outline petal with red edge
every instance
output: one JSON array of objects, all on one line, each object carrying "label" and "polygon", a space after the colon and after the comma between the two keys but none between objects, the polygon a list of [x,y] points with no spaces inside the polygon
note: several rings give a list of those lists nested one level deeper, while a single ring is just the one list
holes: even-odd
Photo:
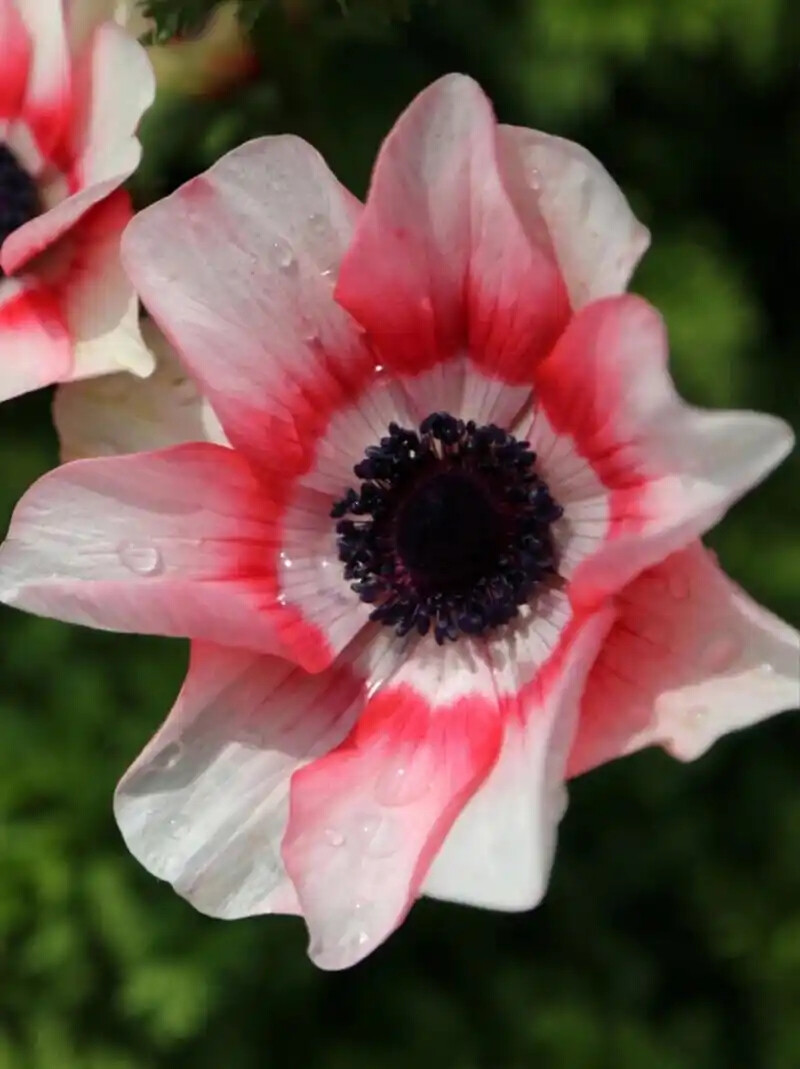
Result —
[{"label": "petal with red edge", "polygon": [[663,322],[655,310],[639,297],[623,296],[594,302],[576,315],[549,358],[535,370],[533,412],[516,433],[530,441],[554,497],[566,508],[558,532],[561,574],[570,578],[572,597],[590,605],[622,587],[639,572],[684,546],[717,522],[733,502],[774,468],[790,451],[794,435],[781,419],[752,412],[701,411],[683,402],[675,390],[666,367],[667,348]]},{"label": "petal with red edge", "polygon": [[[131,36],[113,22],[105,22],[95,30],[85,55],[76,70],[76,125],[73,131],[73,150],[78,159],[73,180],[81,188],[112,179],[123,182],[138,165],[141,149],[135,133],[141,117],[153,102],[155,94],[155,77],[145,49]],[[125,71],[125,79],[120,78],[119,71]]]},{"label": "petal with red edge", "polygon": [[32,48],[26,90],[20,116],[32,134],[39,152],[44,159],[60,161],[73,105],[72,94],[71,61],[66,32],[63,0],[14,0],[31,39]]},{"label": "petal with red edge", "polygon": [[0,42],[2,42],[3,66],[0,76],[0,136],[4,131],[5,120],[13,119],[18,115],[24,96],[27,83],[31,54],[31,41],[25,25],[13,0],[0,0]]},{"label": "petal with red edge", "polygon": [[285,655],[296,649],[308,670],[319,670],[332,660],[324,638],[291,607],[281,605],[276,596],[274,510],[264,489],[242,457],[228,448],[200,442],[154,453],[73,462],[45,476],[23,497],[12,518],[7,540],[0,549],[0,600],[30,612],[105,629],[191,637]]},{"label": "petal with red edge", "polygon": [[722,572],[709,552],[698,542],[636,578],[617,598],[619,617],[590,675],[583,701],[579,728],[570,757],[569,772],[573,776],[599,764],[657,743],[684,761],[701,756],[721,735],[750,725],[783,710],[800,705],[800,634],[755,603]]},{"label": "petal with red edge", "polygon": [[422,888],[426,895],[495,909],[518,910],[533,908],[544,896],[555,851],[557,828],[566,806],[565,767],[577,720],[585,680],[614,616],[610,607],[579,619],[568,609],[566,596],[556,589],[541,597],[534,607],[525,607],[508,634],[489,639],[495,686],[502,700],[505,735],[499,759],[485,782],[461,812],[434,861]]},{"label": "petal with red edge", "polygon": [[129,849],[150,872],[165,880],[203,912],[228,919],[262,913],[299,912],[295,893],[284,869],[279,849],[288,817],[289,780],[293,770],[336,745],[346,735],[363,703],[365,682],[346,656],[327,671],[312,676],[284,660],[262,654],[194,643],[186,682],[168,719],[117,787],[115,815]]},{"label": "petal with red edge", "polygon": [[624,195],[606,170],[592,154],[573,142],[529,129],[500,126],[501,136],[509,151],[515,153],[521,162],[525,188],[523,195],[534,200],[537,212],[544,218],[574,309],[594,300],[623,292],[637,263],[648,247],[650,239],[649,231],[636,219]]},{"label": "petal with red edge", "polygon": [[219,444],[228,444],[210,405],[187,375],[171,347],[152,321],[145,320],[141,328],[144,342],[156,358],[156,369],[150,377],[143,379],[124,373],[65,384],[58,388],[54,403],[53,414],[60,441],[62,462],[87,458],[156,450],[187,442],[207,441]]},{"label": "petal with red edge", "polygon": [[295,137],[257,139],[231,152],[205,174],[136,216],[123,240],[123,259],[140,295],[205,391],[231,441],[284,478],[309,470],[313,462],[315,443],[338,408],[353,401],[374,375],[374,359],[352,319],[333,301],[331,289],[343,250],[349,242],[360,206],[335,179],[316,150]]},{"label": "petal with red edge", "polygon": [[0,279],[0,402],[52,383],[68,375],[72,362],[72,350],[68,331],[57,297],[35,278]]},{"label": "petal with red edge", "polygon": [[452,75],[437,81],[416,99],[398,121],[382,147],[374,171],[367,204],[340,273],[335,295],[375,339],[384,362],[398,373],[416,374],[448,359],[468,354],[488,375],[510,383],[529,382],[532,365],[549,351],[568,317],[568,297],[543,225],[540,245],[530,239],[509,197],[498,151],[497,127],[489,102],[477,84],[467,77]]},{"label": "petal with red edge", "polygon": [[367,955],[400,924],[416,896],[432,859],[460,810],[486,777],[497,758],[502,732],[498,702],[492,690],[491,672],[479,646],[466,641],[441,649],[429,639],[410,641],[406,659],[383,686],[375,688],[349,737],[335,750],[294,773],[291,784],[289,822],[283,845],[284,862],[294,885],[310,934],[310,957],[325,969],[347,968]]},{"label": "petal with red edge", "polygon": [[155,362],[140,333],[138,300],[132,285],[124,272],[120,258],[120,238],[133,214],[128,193],[120,189],[89,212],[51,255],[60,278],[58,287],[65,320],[68,324],[74,348],[74,360],[70,378],[84,378],[125,369],[144,378],[154,370]]},{"label": "petal with red edge", "polygon": [[69,166],[68,187],[73,193],[62,200],[59,195],[49,209],[22,226],[7,239],[2,249],[2,269],[9,274],[16,272],[27,262],[51,246],[95,206],[120,186],[138,166],[142,148],[134,135],[140,118],[153,101],[155,89],[154,77],[145,50],[114,24],[106,23],[97,29],[82,61],[77,64],[74,73],[74,124],[64,166]]}]

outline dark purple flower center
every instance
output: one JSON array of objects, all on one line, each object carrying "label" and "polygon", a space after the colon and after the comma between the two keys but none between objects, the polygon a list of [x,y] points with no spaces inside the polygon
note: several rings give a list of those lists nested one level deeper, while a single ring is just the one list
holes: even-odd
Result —
[{"label": "dark purple flower center", "polygon": [[[0,143],[0,247],[10,234],[39,214],[41,208],[38,190],[33,179],[21,165],[16,157],[6,145]],[[0,269],[0,277],[4,276]]]},{"label": "dark purple flower center", "polygon": [[416,432],[391,423],[386,437],[366,450],[365,457],[353,468],[361,486],[349,489],[330,511],[337,524],[339,554],[346,578],[362,600],[375,605],[370,618],[394,627],[400,636],[415,628],[424,635],[431,627],[439,644],[462,633],[479,635],[510,620],[556,567],[551,524],[563,514],[535,469],[536,456],[528,446],[492,423],[482,427],[438,411],[427,417]]}]

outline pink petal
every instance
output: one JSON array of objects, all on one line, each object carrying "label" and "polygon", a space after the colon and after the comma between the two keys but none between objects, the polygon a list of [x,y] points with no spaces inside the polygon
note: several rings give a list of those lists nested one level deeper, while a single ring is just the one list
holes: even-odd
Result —
[{"label": "pink petal", "polygon": [[13,397],[49,384],[67,375],[71,367],[72,357],[70,339],[59,302],[51,291],[34,278],[0,279],[0,401]]},{"label": "pink petal", "polygon": [[256,653],[194,643],[187,679],[169,718],[119,784],[115,800],[115,815],[129,849],[150,872],[165,880],[203,912],[229,919],[261,913],[301,912],[279,853],[287,820],[290,775],[301,764],[333,747],[346,735],[363,700],[364,683],[345,659],[326,672],[311,676],[284,660]]},{"label": "pink petal", "polygon": [[68,155],[71,163],[69,181],[73,194],[30,221],[9,236],[2,249],[2,268],[8,274],[16,272],[28,261],[56,242],[92,208],[120,186],[138,166],[142,148],[134,135],[139,120],[154,98],[155,86],[152,69],[144,49],[113,23],[105,23],[94,33],[85,57],[75,68],[74,125]]},{"label": "pink petal", "polygon": [[291,783],[289,821],[282,853],[310,931],[310,956],[320,967],[342,969],[365,957],[399,925],[417,894],[435,853],[461,808],[488,774],[497,757],[503,731],[497,701],[491,689],[491,673],[477,646],[464,642],[441,650],[429,640],[410,644],[412,652],[386,684],[370,697],[351,734],[337,749],[295,773]]},{"label": "pink petal", "polygon": [[74,462],[40,479],[16,507],[6,543],[0,548],[0,600],[38,614],[106,629],[188,637],[295,656],[311,671],[325,667],[332,659],[323,636],[290,606],[280,605],[274,563],[276,542],[273,504],[243,458],[229,448],[199,443],[160,452]]},{"label": "pink petal", "polygon": [[26,27],[19,14],[14,0],[0,0],[0,42],[2,42],[2,57],[3,67],[0,76],[0,136],[4,120],[17,118],[23,100],[28,77],[31,54],[31,43]]},{"label": "pink petal", "polygon": [[619,617],[589,677],[569,766],[571,776],[649,745],[661,744],[681,760],[693,760],[723,735],[800,704],[800,634],[756,604],[723,573],[699,541],[636,578],[617,598]]},{"label": "pink petal", "polygon": [[313,464],[315,444],[337,408],[355,401],[361,389],[374,377],[374,360],[351,319],[333,301],[331,287],[360,208],[355,200],[338,184],[319,155],[309,145],[292,136],[256,140],[228,154],[207,173],[138,215],[129,228],[122,247],[126,266],[141,296],[207,395],[231,441],[285,478],[307,471]]},{"label": "pink petal", "polygon": [[414,375],[450,358],[467,355],[487,374],[506,383],[529,383],[532,366],[547,353],[567,322],[568,298],[543,225],[540,245],[531,240],[510,201],[498,154],[498,132],[490,104],[476,83],[463,76],[453,75],[443,78],[422,93],[403,114],[380,150],[366,207],[341,270],[336,293],[338,300],[361,322],[378,345],[383,362],[395,371]]},{"label": "pink petal", "polygon": [[72,92],[71,63],[65,25],[63,0],[14,0],[32,42],[31,59],[21,117],[33,135],[38,151],[44,159],[58,158],[66,135],[73,105]]},{"label": "pink petal", "polygon": [[675,391],[666,367],[667,350],[663,324],[657,313],[639,297],[626,296],[598,301],[579,312],[550,356],[536,371],[534,389],[536,403],[530,425],[517,430],[538,451],[540,467],[556,499],[566,507],[560,528],[561,574],[572,578],[572,597],[593,604],[714,525],[737,498],[761,479],[786,456],[794,440],[790,428],[778,418],[750,412],[701,411],[684,403]]},{"label": "pink petal", "polygon": [[123,270],[120,258],[120,238],[133,213],[127,192],[118,190],[88,213],[62,243],[64,262],[60,269],[64,274],[58,285],[58,291],[74,347],[74,361],[71,378],[83,378],[118,370],[127,370],[141,376],[148,376],[154,368],[154,359],[142,340],[139,328],[139,305],[133,286]]},{"label": "pink petal", "polygon": [[592,154],[573,142],[528,129],[504,126],[500,128],[502,138],[508,149],[517,155],[521,163],[526,197],[533,200],[547,227],[574,309],[597,299],[624,292],[634,268],[649,245],[650,233],[635,217],[624,195],[606,170]]},{"label": "pink petal", "polygon": [[517,910],[533,908],[544,896],[555,851],[557,828],[566,806],[565,770],[585,680],[614,616],[609,607],[587,617],[577,617],[565,608],[566,596],[555,590],[524,611],[509,638],[501,635],[489,641],[496,689],[502,699],[506,729],[501,753],[489,776],[458,817],[433,863],[422,888],[426,895],[496,909]]},{"label": "pink petal", "polygon": [[149,451],[189,442],[206,441],[227,445],[224,434],[209,404],[186,373],[169,344],[151,320],[144,320],[141,330],[144,342],[157,361],[156,370],[148,378],[139,378],[127,373],[108,375],[60,386],[56,392],[53,414],[60,441],[62,462],[85,458]]}]

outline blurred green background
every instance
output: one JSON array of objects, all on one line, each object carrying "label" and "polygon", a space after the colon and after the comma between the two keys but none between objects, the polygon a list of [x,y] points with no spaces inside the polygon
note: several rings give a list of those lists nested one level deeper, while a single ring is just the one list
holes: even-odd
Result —
[{"label": "blurred green background", "polygon": [[[647,752],[575,781],[552,884],[545,906],[527,915],[497,915],[428,901],[417,905],[403,929],[367,962],[346,974],[325,975],[307,963],[302,923],[281,917],[226,924],[201,917],[128,858],[113,824],[109,803],[115,781],[169,708],[185,668],[186,650],[180,642],[98,634],[1,610],[0,623],[0,1069],[272,1068],[349,1069],[796,1069],[800,1064],[800,729],[791,715],[724,741],[696,765],[680,766],[661,752]],[[253,30],[262,74],[230,94],[210,100],[162,99],[145,124],[146,160],[134,184],[141,204],[209,165],[223,150],[257,133],[295,131],[315,142],[350,187],[363,192],[376,146],[400,109],[432,78],[452,68],[474,74],[491,94],[502,119],[562,134],[588,145],[610,168],[653,233],[653,244],[634,285],[662,309],[670,326],[676,375],[686,395],[699,403],[764,408],[799,423],[800,320],[794,270],[800,238],[800,22],[796,0],[449,0],[413,5],[407,22],[382,20],[377,1],[344,18],[333,3],[307,20],[297,2],[262,16]],[[796,456],[728,517],[711,539],[728,570],[757,597],[795,624],[800,623],[800,468]],[[25,488],[57,459],[47,393],[5,404],[0,412],[0,527]]]}]

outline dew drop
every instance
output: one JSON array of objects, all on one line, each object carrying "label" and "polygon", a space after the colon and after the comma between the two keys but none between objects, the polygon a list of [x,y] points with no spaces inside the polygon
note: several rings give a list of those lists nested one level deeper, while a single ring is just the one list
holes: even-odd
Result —
[{"label": "dew drop", "polygon": [[673,572],[669,577],[667,581],[667,585],[669,593],[675,600],[682,601],[688,599],[690,592],[690,586],[686,576],[678,572]]},{"label": "dew drop", "polygon": [[701,657],[701,663],[707,670],[718,672],[730,667],[740,652],[740,643],[735,637],[727,635],[720,635],[711,639],[704,648]]},{"label": "dew drop", "polygon": [[362,930],[358,933],[357,940],[357,946],[363,946],[369,941],[369,936],[367,932]]},{"label": "dew drop", "polygon": [[775,669],[774,665],[768,662],[762,662],[758,668],[758,673],[767,678],[775,675]]},{"label": "dew drop", "polygon": [[376,783],[375,794],[377,801],[387,806],[404,806],[416,800],[424,794],[429,788],[430,780],[423,775],[417,770],[412,771],[403,763],[398,763],[383,772]]},{"label": "dew drop", "polygon": [[151,763],[155,767],[161,769],[171,769],[177,764],[182,752],[182,747],[180,743],[176,742],[171,742],[156,754]]},{"label": "dew drop", "polygon": [[685,717],[689,722],[697,724],[707,716],[709,711],[707,707],[703,705],[697,704],[688,707],[685,712]]},{"label": "dew drop", "polygon": [[359,832],[366,854],[373,858],[387,858],[392,856],[398,851],[400,843],[399,829],[394,821],[376,816],[370,816],[363,819],[359,827]]},{"label": "dew drop", "polygon": [[286,273],[293,272],[297,267],[297,262],[292,249],[285,241],[278,239],[273,242],[272,249],[274,259],[280,270]]},{"label": "dew drop", "polygon": [[159,550],[154,546],[130,542],[123,542],[118,549],[119,560],[127,569],[137,575],[144,576],[154,576],[163,570],[163,559]]},{"label": "dew drop", "polygon": [[541,175],[539,170],[533,167],[528,174],[528,179],[531,190],[535,192],[541,189]]},{"label": "dew drop", "polygon": [[326,828],[324,834],[325,840],[331,847],[340,847],[344,845],[345,841],[345,837],[343,834],[332,828]]},{"label": "dew drop", "polygon": [[189,829],[189,822],[184,818],[179,816],[169,819],[167,823],[169,836],[175,840],[182,838]]}]

